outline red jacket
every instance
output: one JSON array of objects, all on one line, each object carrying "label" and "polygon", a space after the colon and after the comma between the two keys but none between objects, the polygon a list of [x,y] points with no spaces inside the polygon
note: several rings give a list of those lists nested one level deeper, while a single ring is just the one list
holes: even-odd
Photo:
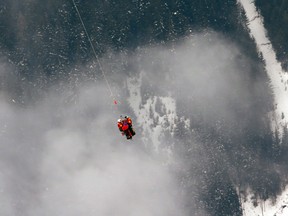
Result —
[{"label": "red jacket", "polygon": [[127,130],[131,125],[132,127],[132,122],[131,117],[130,119],[129,117],[124,119],[120,122],[117,123],[119,124],[117,124],[120,131],[124,131]]}]

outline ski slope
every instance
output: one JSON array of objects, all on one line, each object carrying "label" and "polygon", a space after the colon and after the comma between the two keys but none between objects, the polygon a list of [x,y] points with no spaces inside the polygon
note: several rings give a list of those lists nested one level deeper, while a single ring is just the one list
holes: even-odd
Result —
[{"label": "ski slope", "polygon": [[245,11],[248,21],[249,21],[247,25],[250,31],[250,36],[254,39],[258,49],[259,55],[262,55],[265,63],[266,70],[270,79],[271,85],[274,94],[275,102],[274,100],[275,112],[271,114],[271,118],[272,128],[280,130],[280,133],[283,127],[287,127],[288,115],[288,73],[284,71],[281,66],[280,62],[277,61],[275,52],[272,46],[271,42],[267,36],[265,28],[263,22],[263,17],[258,13],[255,5],[253,1],[249,0],[238,0],[238,1]]},{"label": "ski slope", "polygon": [[[250,36],[254,39],[258,49],[259,56],[262,56],[265,63],[265,67],[269,77],[271,86],[274,94],[274,103],[275,107],[274,113],[271,113],[271,119],[272,129],[277,129],[281,134],[283,127],[287,127],[288,113],[288,93],[287,89],[288,83],[288,73],[283,70],[280,63],[277,60],[275,52],[272,46],[271,42],[267,36],[265,28],[263,22],[263,17],[259,13],[253,1],[249,0],[238,0],[238,2],[243,8],[249,21],[247,25],[250,31]],[[251,198],[252,194],[248,197],[247,201],[243,203],[243,216],[288,216],[288,189],[286,189],[277,199],[276,203],[274,203],[270,200],[262,201],[255,207]]]}]

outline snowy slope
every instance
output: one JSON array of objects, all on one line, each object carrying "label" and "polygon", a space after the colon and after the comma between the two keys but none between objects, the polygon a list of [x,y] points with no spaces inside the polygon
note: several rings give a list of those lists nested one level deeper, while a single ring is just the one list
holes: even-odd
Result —
[{"label": "snowy slope", "polygon": [[277,128],[281,130],[282,126],[287,126],[288,118],[288,73],[282,70],[281,65],[277,60],[275,52],[268,37],[266,35],[266,30],[263,24],[263,17],[258,13],[256,8],[254,2],[250,0],[239,0],[239,2],[242,6],[246,13],[247,19],[249,20],[248,27],[249,28],[251,37],[254,38],[256,44],[258,49],[259,55],[262,55],[266,65],[266,70],[269,76],[275,99],[275,113],[271,114],[273,128]]}]

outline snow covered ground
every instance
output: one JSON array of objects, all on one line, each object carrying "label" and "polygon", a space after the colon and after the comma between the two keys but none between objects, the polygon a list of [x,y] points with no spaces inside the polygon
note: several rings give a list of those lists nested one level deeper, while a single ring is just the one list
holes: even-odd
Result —
[{"label": "snow covered ground", "polygon": [[277,128],[281,130],[282,126],[287,126],[288,118],[288,73],[282,70],[281,65],[277,60],[275,52],[269,39],[266,34],[266,30],[263,24],[263,17],[258,13],[255,5],[253,1],[249,0],[238,0],[242,6],[246,13],[247,18],[249,22],[247,25],[250,31],[250,35],[254,39],[258,49],[259,55],[262,55],[266,66],[266,70],[269,76],[275,99],[275,113],[271,114],[272,119],[272,123],[273,129]]},{"label": "snow covered ground", "polygon": [[276,203],[274,204],[271,203],[271,200],[263,201],[260,202],[257,207],[254,206],[250,196],[249,196],[247,201],[243,203],[243,216],[287,216],[288,214],[288,188],[286,188],[286,189],[278,198]]},{"label": "snow covered ground", "polygon": [[[166,111],[166,115],[160,116],[155,110],[155,105],[157,97],[155,96],[151,97],[147,100],[146,104],[142,104],[141,94],[140,89],[142,82],[142,75],[140,72],[140,78],[129,78],[127,81],[127,85],[129,92],[130,96],[128,99],[130,106],[138,117],[137,120],[137,124],[142,127],[145,135],[144,138],[145,139],[148,137],[152,140],[155,150],[159,152],[159,146],[161,142],[160,140],[163,130],[173,130],[173,123],[176,116],[176,111],[175,102],[172,98],[168,98],[160,97],[158,99],[167,102],[164,104]],[[167,122],[170,128],[165,127],[165,122]],[[154,125],[154,119],[157,119],[158,123]],[[143,140],[145,144],[146,140]],[[169,150],[170,154],[172,152]]]},{"label": "snow covered ground", "polygon": [[[156,152],[160,151],[159,147],[164,137],[165,131],[172,134],[175,127],[175,122],[178,118],[176,111],[176,101],[172,97],[168,97],[152,96],[148,98],[145,104],[142,104],[141,92],[140,91],[142,83],[142,79],[143,73],[140,73],[139,77],[133,78],[129,78],[127,81],[127,85],[130,96],[128,99],[130,106],[134,112],[137,117],[137,124],[143,128],[144,135],[143,138],[143,142],[147,144],[147,138],[151,140]],[[171,146],[165,144],[165,149],[162,148],[161,151],[165,150],[168,156],[172,154]],[[190,121],[183,118],[180,118],[185,122],[186,127],[190,127]],[[159,111],[158,112],[156,106],[157,102]]]}]

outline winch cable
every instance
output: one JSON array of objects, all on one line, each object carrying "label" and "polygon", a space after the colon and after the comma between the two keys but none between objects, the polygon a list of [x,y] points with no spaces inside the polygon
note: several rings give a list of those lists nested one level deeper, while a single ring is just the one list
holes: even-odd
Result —
[{"label": "winch cable", "polygon": [[[75,2],[75,0],[72,0],[73,4],[78,15],[80,21],[83,27],[85,33],[87,37],[93,52],[100,70],[106,83],[106,85],[110,93],[110,96],[113,100],[114,105],[116,105],[118,104],[117,100],[116,100],[111,87],[110,83],[109,83],[104,70],[97,54],[95,50],[95,48],[89,35],[85,25],[83,21],[82,17]],[[97,44],[98,44],[97,40],[96,43]]]}]

